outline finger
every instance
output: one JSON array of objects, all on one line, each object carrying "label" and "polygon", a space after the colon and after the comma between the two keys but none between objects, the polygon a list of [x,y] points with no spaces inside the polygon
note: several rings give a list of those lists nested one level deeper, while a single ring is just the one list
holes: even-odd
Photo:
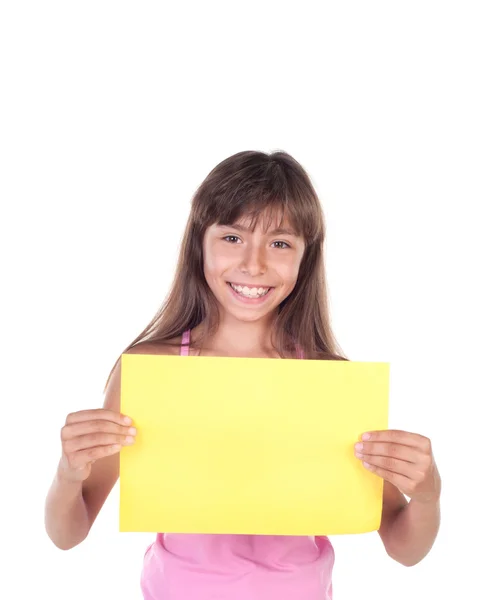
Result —
[{"label": "finger", "polygon": [[121,450],[122,446],[119,444],[113,444],[115,445],[100,446],[75,452],[68,458],[68,462],[71,468],[76,469],[84,469],[87,464],[92,463],[101,458],[115,454]]},{"label": "finger", "polygon": [[66,420],[66,424],[69,424],[98,419],[101,419],[117,423],[123,425],[129,425],[133,422],[129,417],[121,413],[105,409],[100,408],[98,409],[92,409],[75,412],[68,415]]},{"label": "finger", "polygon": [[390,442],[418,448],[423,451],[426,451],[430,449],[430,440],[424,436],[417,434],[399,430],[389,429],[391,430],[385,430],[371,431],[364,433],[361,437],[361,441],[380,442]]},{"label": "finger", "polygon": [[420,462],[421,454],[419,450],[413,447],[395,443],[387,442],[363,442],[361,443],[356,443],[354,447],[356,454],[359,458],[358,454],[390,457],[399,459],[414,463]]},{"label": "finger", "polygon": [[117,424],[117,423],[101,419],[94,419],[65,425],[61,430],[61,440],[67,440],[79,436],[97,432],[112,433],[124,435],[135,435],[136,431],[135,428]]},{"label": "finger", "polygon": [[363,465],[368,470],[374,473],[395,486],[401,491],[405,494],[411,490],[413,486],[412,480],[404,475],[373,465],[364,462]]},{"label": "finger", "polygon": [[370,456],[364,455],[361,459],[365,467],[370,469],[377,468],[407,477],[407,478],[412,479],[416,471],[415,464],[402,460],[390,457],[378,456]]},{"label": "finger", "polygon": [[126,445],[132,445],[135,441],[135,436],[131,435],[122,435],[110,433],[104,433],[98,432],[72,438],[63,442],[63,450],[67,453],[74,452],[99,446],[106,446],[115,444]]}]

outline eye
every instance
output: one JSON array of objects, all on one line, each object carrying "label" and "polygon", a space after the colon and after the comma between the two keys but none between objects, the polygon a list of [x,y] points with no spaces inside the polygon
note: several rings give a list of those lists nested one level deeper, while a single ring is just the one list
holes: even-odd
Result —
[{"label": "eye", "polygon": [[289,248],[291,247],[287,242],[281,241],[275,241],[277,242],[273,242],[273,244],[277,244],[282,245],[277,247],[281,249],[287,248]]},{"label": "eye", "polygon": [[229,236],[224,236],[222,239],[232,244],[236,243],[240,240],[239,239],[237,236],[231,235],[227,235]]}]

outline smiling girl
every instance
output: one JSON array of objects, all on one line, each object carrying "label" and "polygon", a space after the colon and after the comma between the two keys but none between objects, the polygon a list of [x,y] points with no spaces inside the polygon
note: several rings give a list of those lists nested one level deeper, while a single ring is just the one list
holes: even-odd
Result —
[{"label": "smiling girl", "polygon": [[[245,150],[224,160],[209,173],[194,195],[171,292],[151,322],[123,353],[306,359],[345,360],[330,328],[323,257],[324,221],[319,201],[305,169],[286,152],[265,153]],[[268,600],[326,600],[332,598],[333,548],[327,536],[200,535],[159,533],[145,554],[141,580],[142,593],[147,600]],[[121,361],[118,357],[106,384],[103,408],[78,411],[68,415],[61,431],[62,455],[46,501],[46,530],[57,547],[68,550],[85,539],[119,475],[119,452],[123,445],[134,443],[136,432],[129,417],[120,413],[120,391]],[[384,478],[383,513],[379,533],[388,556],[405,565],[415,565],[430,551],[439,527],[440,478],[433,456],[429,439],[416,433],[388,430],[365,433],[353,451],[366,468]]]}]

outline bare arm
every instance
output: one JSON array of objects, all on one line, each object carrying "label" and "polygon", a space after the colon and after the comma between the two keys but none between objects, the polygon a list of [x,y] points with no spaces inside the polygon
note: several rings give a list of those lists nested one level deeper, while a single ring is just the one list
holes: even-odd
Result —
[{"label": "bare arm", "polygon": [[439,497],[426,500],[421,500],[414,498],[408,503],[402,493],[390,483],[385,480],[384,485],[384,506],[379,534],[381,538],[388,555],[395,560],[405,566],[413,566],[422,560],[430,551],[438,533],[440,522],[440,506]]},{"label": "bare arm", "polygon": [[82,495],[82,482],[72,482],[60,478],[59,466],[48,493],[45,505],[45,528],[50,538],[57,547],[63,550],[67,550],[77,545],[86,538],[90,529],[88,513]]},{"label": "bare arm", "polygon": [[[119,470],[119,457],[118,450],[103,450],[107,446],[100,446],[101,450],[92,457],[96,462],[85,467],[90,471],[85,480],[79,480],[79,472],[72,470],[64,453],[59,462],[56,473],[46,498],[45,509],[45,527],[50,538],[58,548],[68,550],[82,542],[87,536],[94,521],[118,478]],[[120,400],[121,359],[111,377],[104,400],[103,409],[119,414]],[[121,426],[115,423],[111,424],[114,428],[114,432],[109,432],[108,448],[124,437],[125,427],[120,431]],[[81,476],[85,476],[84,469]]]},{"label": "bare arm", "polygon": [[[355,444],[356,454],[366,468],[384,479],[383,511],[379,533],[388,555],[405,566],[413,566],[422,560],[431,549],[437,536],[440,523],[440,505],[441,479],[434,459],[430,440],[423,435],[397,430],[384,430],[365,433],[362,437],[363,442]],[[409,504],[404,496],[411,497]]]}]

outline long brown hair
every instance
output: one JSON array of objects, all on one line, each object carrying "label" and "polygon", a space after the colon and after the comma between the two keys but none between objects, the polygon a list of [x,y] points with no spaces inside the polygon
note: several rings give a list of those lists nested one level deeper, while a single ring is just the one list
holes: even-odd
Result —
[{"label": "long brown hair", "polygon": [[[150,323],[125,349],[123,353],[142,342],[171,343],[187,329],[192,329],[204,321],[205,336],[216,331],[219,321],[218,305],[205,279],[203,264],[203,238],[208,227],[215,223],[223,225],[233,224],[243,217],[251,217],[251,227],[266,215],[267,227],[278,217],[282,220],[287,217],[296,232],[304,237],[306,246],[295,287],[292,292],[279,306],[274,329],[274,345],[282,358],[298,343],[308,358],[339,360],[347,360],[334,336],[330,325],[323,253],[325,230],[323,211],[307,172],[289,153],[279,151],[268,154],[257,151],[242,151],[223,160],[208,175],[193,195],[191,210],[183,238],[172,288]],[[119,357],[109,375],[106,388]]]}]

